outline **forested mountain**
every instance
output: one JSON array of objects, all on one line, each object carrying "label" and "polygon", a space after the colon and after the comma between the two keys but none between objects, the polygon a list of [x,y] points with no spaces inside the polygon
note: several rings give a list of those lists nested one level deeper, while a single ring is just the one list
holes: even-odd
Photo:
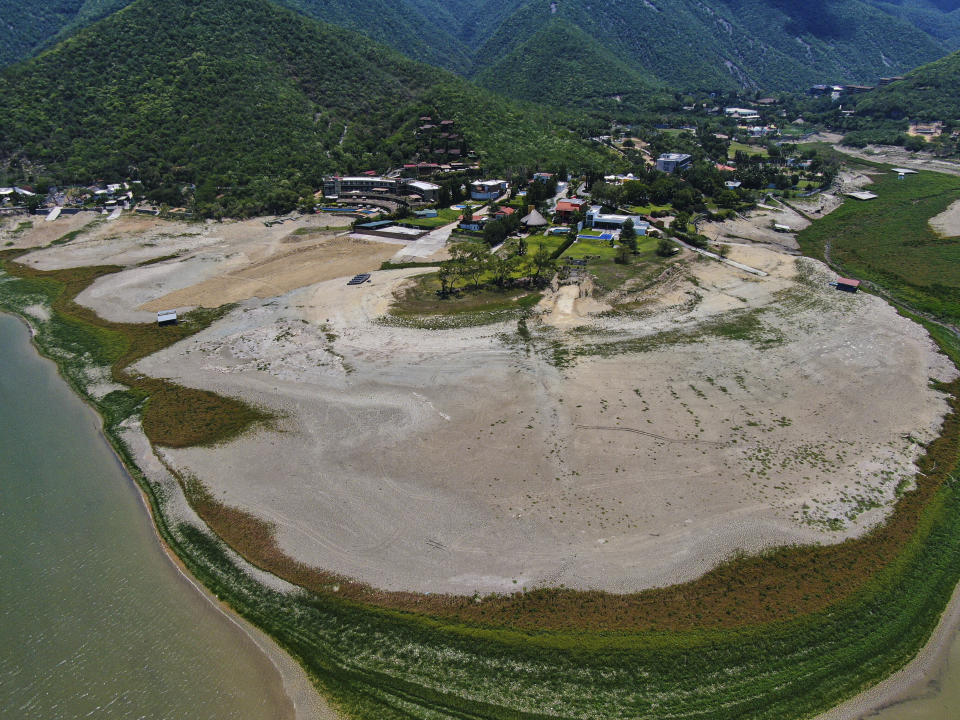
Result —
[{"label": "forested mountain", "polygon": [[871,4],[889,14],[901,18],[935,38],[941,41],[951,50],[960,48],[960,0],[869,0]]},{"label": "forested mountain", "polygon": [[[580,102],[582,95],[563,96],[559,73],[547,63],[550,40],[564,39],[563,50],[575,31],[584,58],[566,67],[582,72],[584,81],[601,83],[603,96],[617,75],[627,85],[654,77],[678,90],[752,88],[797,90],[816,82],[874,82],[878,77],[900,74],[960,47],[960,0],[630,0],[382,0],[276,0],[305,15],[361,32],[412,57],[479,80],[500,92],[530,98]],[[129,4],[130,0],[0,0],[0,65],[28,55],[114,9]],[[522,78],[533,68],[545,73],[544,88]],[[558,19],[568,23],[562,30],[550,22]],[[517,84],[497,81],[505,77],[521,79]]]},{"label": "forested mountain", "polygon": [[[432,0],[422,3],[422,13],[417,0],[396,3],[389,0],[276,0],[279,4],[287,6],[310,17],[361,32],[378,41],[398,49],[412,58],[464,73],[470,64],[466,47],[448,32],[451,23],[433,7]],[[25,58],[67,36],[72,32],[130,4],[134,0],[0,0],[0,66]]]},{"label": "forested mountain", "polygon": [[501,29],[475,51],[475,71],[479,74],[530,41],[552,18],[561,18],[588,35],[593,46],[600,46],[634,69],[667,82],[678,89],[711,89],[745,87],[796,90],[817,82],[875,81],[879,76],[896,74],[946,54],[944,43],[898,17],[860,0],[811,0],[802,3],[791,0],[619,0],[598,4],[585,0],[531,0],[501,24]]},{"label": "forested mountain", "polygon": [[131,0],[0,0],[0,66],[28,57],[49,44],[61,33],[67,34],[73,30],[91,23],[129,4]]},{"label": "forested mountain", "polygon": [[590,36],[561,19],[552,18],[529,39],[502,57],[495,59],[473,78],[478,84],[513,96],[554,105],[579,104],[592,109],[606,105],[612,109],[625,106],[637,108],[649,100],[652,94],[665,93],[659,83],[628,64],[602,45],[592,42]]},{"label": "forested mountain", "polygon": [[903,80],[881,87],[856,98],[856,114],[882,119],[887,118],[926,121],[960,121],[960,51],[908,73]]},{"label": "forested mountain", "polygon": [[517,107],[450,74],[407,59],[357,34],[309,19],[264,0],[138,0],[134,4],[85,29],[33,60],[9,67],[0,78],[0,160],[16,167],[43,168],[64,182],[139,177],[149,188],[170,183],[197,183],[212,198],[225,189],[235,196],[263,197],[267,188],[282,187],[298,193],[317,188],[322,173],[386,168],[416,152],[414,132],[421,114],[435,114],[455,121],[470,148],[493,170],[514,167],[599,166],[601,155],[555,124],[545,111]]}]

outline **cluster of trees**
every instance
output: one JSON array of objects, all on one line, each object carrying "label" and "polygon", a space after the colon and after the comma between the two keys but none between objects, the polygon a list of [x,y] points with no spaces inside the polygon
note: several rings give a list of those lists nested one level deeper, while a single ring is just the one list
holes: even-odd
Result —
[{"label": "cluster of trees", "polygon": [[[521,217],[519,212],[514,212],[501,218],[489,221],[483,228],[483,236],[484,240],[490,247],[494,247],[506,241],[506,239],[520,228]],[[498,206],[492,206],[489,213],[493,214],[497,212]]]},{"label": "cluster of trees", "polygon": [[522,239],[502,249],[497,253],[491,253],[484,244],[468,242],[454,244],[450,247],[451,259],[443,263],[437,274],[441,286],[439,293],[443,298],[457,291],[457,283],[461,281],[478,289],[487,281],[500,288],[505,288],[523,279],[535,286],[541,286],[549,281],[557,262],[548,248],[540,245],[531,253]]}]

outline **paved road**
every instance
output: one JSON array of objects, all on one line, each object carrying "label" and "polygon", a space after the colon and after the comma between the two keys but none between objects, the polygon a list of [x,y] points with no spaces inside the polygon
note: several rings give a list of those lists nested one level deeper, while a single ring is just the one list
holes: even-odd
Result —
[{"label": "paved road", "polygon": [[451,233],[460,222],[454,222],[434,230],[417,240],[405,246],[391,258],[391,262],[400,262],[421,261],[431,256],[446,246]]}]

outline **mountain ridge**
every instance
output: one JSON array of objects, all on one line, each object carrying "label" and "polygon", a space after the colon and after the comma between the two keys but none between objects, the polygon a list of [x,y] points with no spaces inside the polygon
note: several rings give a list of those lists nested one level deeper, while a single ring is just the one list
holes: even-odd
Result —
[{"label": "mountain ridge", "polygon": [[[640,77],[653,78],[678,90],[732,90],[737,89],[798,90],[817,82],[874,82],[880,76],[896,75],[943,56],[960,46],[960,11],[955,0],[815,0],[803,4],[785,0],[612,0],[598,8],[586,0],[407,0],[391,3],[384,0],[276,0],[304,15],[365,34],[417,60],[435,65],[493,86],[489,78],[511,61],[530,64],[544,49],[517,56],[518,49],[532,42],[552,18],[561,18],[583,35],[584,53],[594,59],[587,74],[596,79],[609,64],[599,59],[612,57]],[[0,64],[20,59],[131,0],[24,0],[16,4],[15,22],[0,28]],[[506,94],[535,100],[537,93],[510,92]]]}]

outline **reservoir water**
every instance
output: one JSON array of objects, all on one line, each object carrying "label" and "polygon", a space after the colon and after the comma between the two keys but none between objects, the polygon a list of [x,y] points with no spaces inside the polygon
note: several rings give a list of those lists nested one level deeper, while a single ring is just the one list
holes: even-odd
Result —
[{"label": "reservoir water", "polygon": [[92,717],[104,719],[277,720],[292,717],[292,705],[282,690],[279,672],[234,621],[217,609],[178,571],[160,547],[139,494],[100,434],[96,415],[73,394],[51,363],[41,359],[30,345],[28,330],[16,319],[0,313],[0,717],[21,720],[53,720]]}]

